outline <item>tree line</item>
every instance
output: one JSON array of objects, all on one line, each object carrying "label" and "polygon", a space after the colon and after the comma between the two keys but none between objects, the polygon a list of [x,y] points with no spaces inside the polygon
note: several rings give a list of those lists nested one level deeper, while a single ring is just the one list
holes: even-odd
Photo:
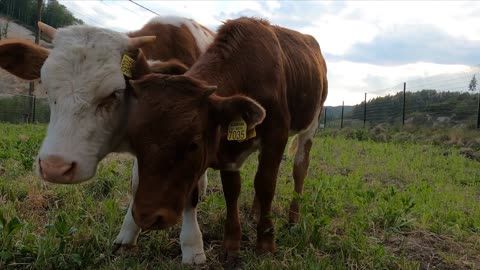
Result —
[{"label": "tree line", "polygon": [[[405,97],[405,102],[406,118],[423,115],[423,116],[432,117],[432,122],[434,117],[450,117],[455,120],[460,121],[476,118],[478,106],[478,94],[473,92],[441,92],[430,89],[426,89],[418,92],[406,92]],[[402,120],[404,96],[403,91],[398,93],[375,98],[368,101],[366,106],[367,118],[374,122],[397,123]],[[352,110],[345,114],[345,118],[363,120],[365,107],[365,103],[363,102],[352,107]]]},{"label": "tree line", "polygon": [[[37,13],[37,0],[0,0],[0,14],[13,19],[30,29],[34,29],[36,25]],[[58,0],[48,0],[48,2],[44,0],[41,15],[42,21],[56,28],[62,27],[75,24],[83,24],[83,21],[77,18],[63,5],[58,2]]]}]

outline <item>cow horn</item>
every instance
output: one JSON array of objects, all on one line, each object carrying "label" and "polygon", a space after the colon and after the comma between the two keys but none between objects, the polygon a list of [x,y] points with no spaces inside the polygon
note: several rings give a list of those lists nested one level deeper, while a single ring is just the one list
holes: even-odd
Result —
[{"label": "cow horn", "polygon": [[128,48],[131,49],[137,49],[145,45],[154,41],[155,41],[156,37],[157,36],[141,36],[139,37],[129,38]]},{"label": "cow horn", "polygon": [[207,86],[205,90],[204,96],[207,97],[208,97],[214,93],[217,89],[217,86],[213,85],[214,86]]},{"label": "cow horn", "polygon": [[39,21],[38,23],[38,27],[41,32],[42,32],[51,39],[54,39],[55,35],[57,30],[51,26]]}]

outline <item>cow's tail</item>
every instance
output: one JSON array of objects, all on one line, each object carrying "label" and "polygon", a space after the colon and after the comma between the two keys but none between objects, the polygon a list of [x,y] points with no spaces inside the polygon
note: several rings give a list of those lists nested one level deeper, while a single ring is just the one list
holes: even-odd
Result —
[{"label": "cow's tail", "polygon": [[298,149],[298,135],[294,135],[292,139],[288,148],[287,155],[289,157],[293,157],[296,153]]}]

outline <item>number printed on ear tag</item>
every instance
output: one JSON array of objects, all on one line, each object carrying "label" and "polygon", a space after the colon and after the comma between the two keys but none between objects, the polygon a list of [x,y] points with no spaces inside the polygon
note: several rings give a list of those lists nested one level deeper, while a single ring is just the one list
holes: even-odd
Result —
[{"label": "number printed on ear tag", "polygon": [[135,61],[133,58],[126,54],[124,54],[121,61],[121,70],[124,75],[129,78],[132,78],[132,69],[135,62]]},{"label": "number printed on ear tag", "polygon": [[230,141],[242,141],[246,139],[247,135],[247,125],[245,121],[241,117],[237,119],[236,119],[229,123],[228,130],[227,140]]}]

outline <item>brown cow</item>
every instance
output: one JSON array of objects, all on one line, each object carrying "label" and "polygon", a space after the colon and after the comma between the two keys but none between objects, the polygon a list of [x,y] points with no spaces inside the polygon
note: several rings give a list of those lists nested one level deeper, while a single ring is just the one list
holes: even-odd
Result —
[{"label": "brown cow", "polygon": [[[183,210],[195,209],[198,191],[197,180],[207,167],[221,170],[221,177],[227,208],[227,216],[224,235],[224,250],[228,260],[236,258],[240,247],[241,234],[237,202],[240,191],[240,167],[249,154],[256,150],[260,151],[258,168],[254,183],[256,195],[255,200],[260,212],[257,228],[257,251],[261,253],[275,251],[273,224],[270,217],[272,199],[274,195],[278,170],[289,135],[298,134],[297,149],[293,175],[295,182],[295,191],[301,194],[309,163],[309,153],[327,93],[326,65],[318,44],[313,37],[270,24],[263,20],[241,18],[226,22],[219,30],[213,44],[184,75],[174,76],[152,74],[132,83],[138,101],[130,112],[128,133],[139,162],[139,184],[132,211],[136,224],[145,229],[164,229],[177,223]],[[296,222],[298,215],[298,204],[292,200],[290,211],[290,222]]]},{"label": "brown cow", "polygon": [[[186,18],[168,16],[154,18],[138,31],[126,34],[107,29],[83,25],[68,26],[57,30],[39,22],[42,32],[53,40],[53,50],[48,50],[29,41],[11,40],[1,40],[0,45],[0,66],[16,76],[29,80],[37,79],[41,76],[43,88],[47,93],[51,110],[48,130],[37,159],[37,172],[44,180],[57,183],[74,184],[89,180],[95,175],[97,165],[108,153],[125,151],[132,152],[126,135],[127,123],[127,114],[130,108],[131,98],[130,86],[125,78],[129,77],[137,79],[151,71],[157,72],[182,73],[204,52],[213,39],[213,33],[194,21]],[[196,216],[189,216],[183,220],[190,221],[180,235],[183,256],[182,261],[186,263],[201,263],[205,261],[202,238],[197,228]],[[140,229],[133,220],[129,206],[120,232],[114,242],[116,247],[135,245]],[[135,160],[132,176],[133,196],[137,185],[138,174]],[[207,177],[202,177],[201,183],[206,187]]]}]

